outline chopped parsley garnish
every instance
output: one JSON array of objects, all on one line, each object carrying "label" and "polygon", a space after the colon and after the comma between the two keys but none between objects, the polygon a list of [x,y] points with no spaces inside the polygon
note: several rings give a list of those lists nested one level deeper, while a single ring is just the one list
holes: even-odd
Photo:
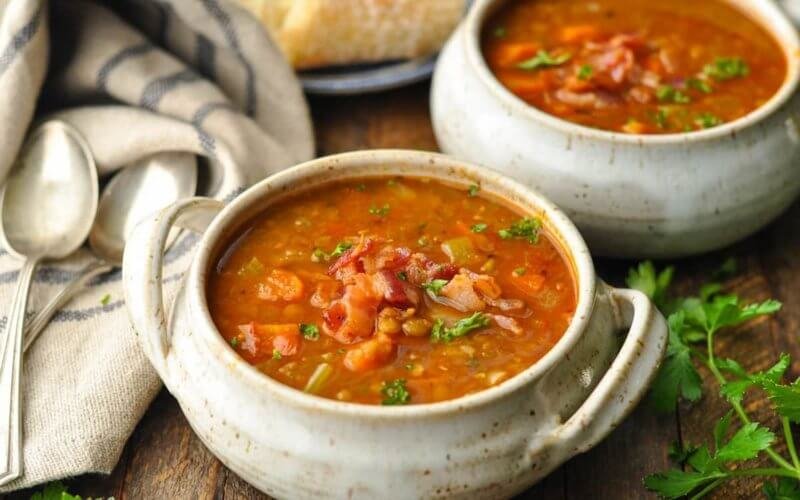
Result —
[{"label": "chopped parsley garnish", "polygon": [[592,66],[588,64],[584,64],[578,69],[577,77],[581,80],[587,81],[593,76],[594,70]]},{"label": "chopped parsley garnish", "polygon": [[656,89],[656,97],[660,102],[664,102],[680,104],[686,104],[691,102],[691,98],[685,93],[671,85],[662,85]]},{"label": "chopped parsley garnish", "polygon": [[713,90],[706,80],[697,78],[691,78],[686,81],[687,86],[707,94],[712,92]]},{"label": "chopped parsley garnish", "polygon": [[336,258],[342,255],[346,251],[353,247],[353,243],[344,241],[338,243],[334,249],[330,253],[326,253],[326,252],[319,248],[315,248],[312,254],[311,260],[314,262],[330,261],[332,258]]},{"label": "chopped parsley garnish", "polygon": [[489,325],[490,321],[488,316],[480,312],[474,312],[471,316],[458,320],[450,327],[446,327],[442,319],[436,319],[431,331],[431,340],[441,342],[450,342],[456,338],[464,336],[473,331]]},{"label": "chopped parsley garnish", "polygon": [[534,244],[538,242],[538,234],[541,227],[541,223],[537,218],[526,217],[516,222],[506,229],[499,230],[497,234],[503,239],[519,238],[526,239],[529,243]]},{"label": "chopped parsley garnish", "polygon": [[474,224],[471,228],[471,231],[475,233],[480,233],[485,231],[488,227],[489,226],[485,223],[476,223],[478,224]]},{"label": "chopped parsley garnish", "polygon": [[493,33],[496,38],[502,38],[506,36],[507,32],[506,28],[501,26],[496,28],[495,29]]},{"label": "chopped parsley garnish", "polygon": [[708,64],[704,66],[703,73],[712,78],[722,81],[749,75],[750,71],[749,67],[742,58],[736,57],[721,57],[715,59],[713,63]]},{"label": "chopped parsley garnish", "polygon": [[360,192],[364,192],[366,189],[366,184],[362,183],[360,183],[355,186],[355,189]]},{"label": "chopped parsley garnish", "polygon": [[390,206],[387,204],[385,204],[381,207],[371,206],[369,209],[369,213],[376,216],[383,217],[387,216],[390,210]]},{"label": "chopped parsley garnish", "polygon": [[422,285],[422,288],[435,296],[439,295],[443,287],[448,284],[448,280],[440,279],[435,279],[431,281]]},{"label": "chopped parsley garnish", "polygon": [[34,493],[34,494],[30,496],[30,500],[82,500],[80,496],[70,494],[64,484],[60,481],[55,481],[45,485],[43,489]]},{"label": "chopped parsley garnish", "polygon": [[478,192],[480,191],[480,187],[476,184],[471,184],[468,188],[468,196],[473,197],[477,196]]},{"label": "chopped parsley garnish", "polygon": [[524,267],[518,267],[513,270],[513,274],[519,277],[519,276],[523,276],[526,272],[526,268]]},{"label": "chopped parsley garnish", "polygon": [[273,349],[272,356],[272,357],[274,360],[278,360],[282,359],[282,355],[280,351],[277,349]]},{"label": "chopped parsley garnish", "polygon": [[299,325],[299,329],[304,338],[311,340],[319,340],[319,328],[314,324],[301,324]]},{"label": "chopped parsley garnish", "polygon": [[229,342],[232,347],[235,348],[240,344],[240,340],[238,336],[234,337],[232,337]]},{"label": "chopped parsley garnish", "polygon": [[407,281],[408,277],[406,272],[405,271],[401,271],[396,274],[396,276],[397,278],[402,281]]},{"label": "chopped parsley garnish", "polygon": [[661,108],[654,114],[654,120],[657,126],[662,129],[666,129],[668,126],[668,114],[667,110]]},{"label": "chopped parsley garnish", "polygon": [[390,382],[384,382],[381,393],[384,398],[382,401],[382,405],[406,405],[410,400],[410,395],[406,387],[406,383],[405,379],[396,379]]},{"label": "chopped parsley garnish", "polygon": [[570,60],[572,56],[568,53],[561,54],[557,56],[553,56],[546,51],[540,50],[536,55],[529,59],[521,62],[517,64],[517,68],[527,70],[533,70],[541,68],[558,66]]},{"label": "chopped parsley garnish", "polygon": [[103,296],[100,301],[101,305],[105,306],[109,304],[111,299],[111,298],[110,294],[107,294]]},{"label": "chopped parsley garnish", "polygon": [[717,126],[723,123],[721,119],[714,115],[706,112],[698,116],[695,120],[695,124],[699,127],[705,129],[712,128]]}]

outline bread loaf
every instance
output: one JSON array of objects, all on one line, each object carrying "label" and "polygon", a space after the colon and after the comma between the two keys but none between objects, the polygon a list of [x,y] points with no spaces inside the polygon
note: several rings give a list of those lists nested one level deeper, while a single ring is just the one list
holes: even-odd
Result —
[{"label": "bread loaf", "polygon": [[241,5],[254,14],[274,36],[291,64],[298,69],[419,57],[436,52],[444,43],[464,14],[465,0],[235,0]]}]

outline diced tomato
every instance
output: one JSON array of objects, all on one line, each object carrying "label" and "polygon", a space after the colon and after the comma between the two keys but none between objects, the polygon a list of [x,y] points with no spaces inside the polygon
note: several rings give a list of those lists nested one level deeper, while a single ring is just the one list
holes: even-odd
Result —
[{"label": "diced tomato", "polygon": [[363,372],[375,369],[386,364],[393,359],[396,348],[390,336],[383,334],[379,334],[372,339],[363,342],[355,346],[347,352],[344,358],[344,364],[347,369],[354,372]]},{"label": "diced tomato", "polygon": [[295,273],[280,269],[273,269],[268,272],[266,276],[262,281],[258,283],[258,297],[263,300],[270,301],[295,301],[299,300],[303,297],[304,289],[303,283]]}]

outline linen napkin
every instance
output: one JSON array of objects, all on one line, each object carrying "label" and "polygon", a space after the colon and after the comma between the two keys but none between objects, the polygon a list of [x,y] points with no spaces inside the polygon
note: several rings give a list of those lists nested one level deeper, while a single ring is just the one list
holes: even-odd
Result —
[{"label": "linen napkin", "polygon": [[[82,0],[2,0],[0,10],[0,181],[8,174],[32,120],[54,117],[70,122],[85,136],[95,157],[101,178],[147,155],[176,151],[197,156],[203,176],[202,193],[226,200],[270,173],[313,156],[313,140],[307,106],[293,73],[260,25],[228,0],[130,0],[101,3]],[[119,270],[100,278],[58,314],[25,356],[22,386],[24,439],[24,477],[0,489],[0,493],[48,481],[91,472],[108,473],[114,468],[125,442],[160,387],[160,381],[140,349],[125,308]],[[93,259],[91,253],[84,248],[67,260],[42,265],[34,279],[29,306],[32,313]],[[190,259],[196,235],[183,233],[168,254],[164,289],[170,302]],[[5,323],[20,264],[5,251],[0,252],[0,336]]]}]

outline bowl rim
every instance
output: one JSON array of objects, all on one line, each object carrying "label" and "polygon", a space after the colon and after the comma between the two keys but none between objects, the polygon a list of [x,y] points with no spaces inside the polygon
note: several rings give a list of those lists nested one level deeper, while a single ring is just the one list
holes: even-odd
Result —
[{"label": "bowl rim", "polygon": [[775,113],[794,95],[800,85],[800,34],[786,14],[775,3],[756,0],[721,0],[741,11],[746,6],[756,11],[759,15],[748,16],[768,32],[783,49],[787,64],[787,72],[783,83],[776,93],[766,102],[740,118],[716,127],[704,130],[663,134],[629,134],[585,126],[554,116],[527,103],[512,93],[498,81],[485,62],[480,46],[481,31],[489,15],[502,4],[516,0],[477,0],[455,37],[463,37],[467,62],[476,72],[480,81],[494,96],[513,111],[528,119],[564,133],[619,144],[654,145],[670,145],[709,141],[728,136],[734,136],[741,131],[758,123]]},{"label": "bowl rim", "polygon": [[[395,419],[450,415],[496,403],[545,375],[567,355],[586,331],[593,313],[598,282],[589,250],[577,229],[565,214],[541,194],[493,170],[432,152],[384,149],[350,152],[318,158],[276,173],[252,186],[225,207],[214,219],[200,240],[186,282],[187,302],[193,322],[202,321],[203,328],[193,328],[192,333],[206,343],[210,356],[255,390],[272,392],[282,402],[303,410],[360,418]],[[411,177],[425,177],[465,186],[477,181],[483,190],[521,209],[522,200],[536,210],[572,264],[577,294],[576,309],[568,328],[559,340],[541,359],[502,383],[478,392],[445,401],[391,407],[339,401],[305,393],[271,378],[246,362],[224,340],[213,321],[207,304],[206,277],[214,265],[224,238],[241,229],[241,225],[264,209],[269,198],[289,194],[297,188],[310,189],[338,180],[399,175],[405,174]],[[518,198],[517,202],[500,192],[510,193]],[[408,174],[416,169],[417,174]]]}]

